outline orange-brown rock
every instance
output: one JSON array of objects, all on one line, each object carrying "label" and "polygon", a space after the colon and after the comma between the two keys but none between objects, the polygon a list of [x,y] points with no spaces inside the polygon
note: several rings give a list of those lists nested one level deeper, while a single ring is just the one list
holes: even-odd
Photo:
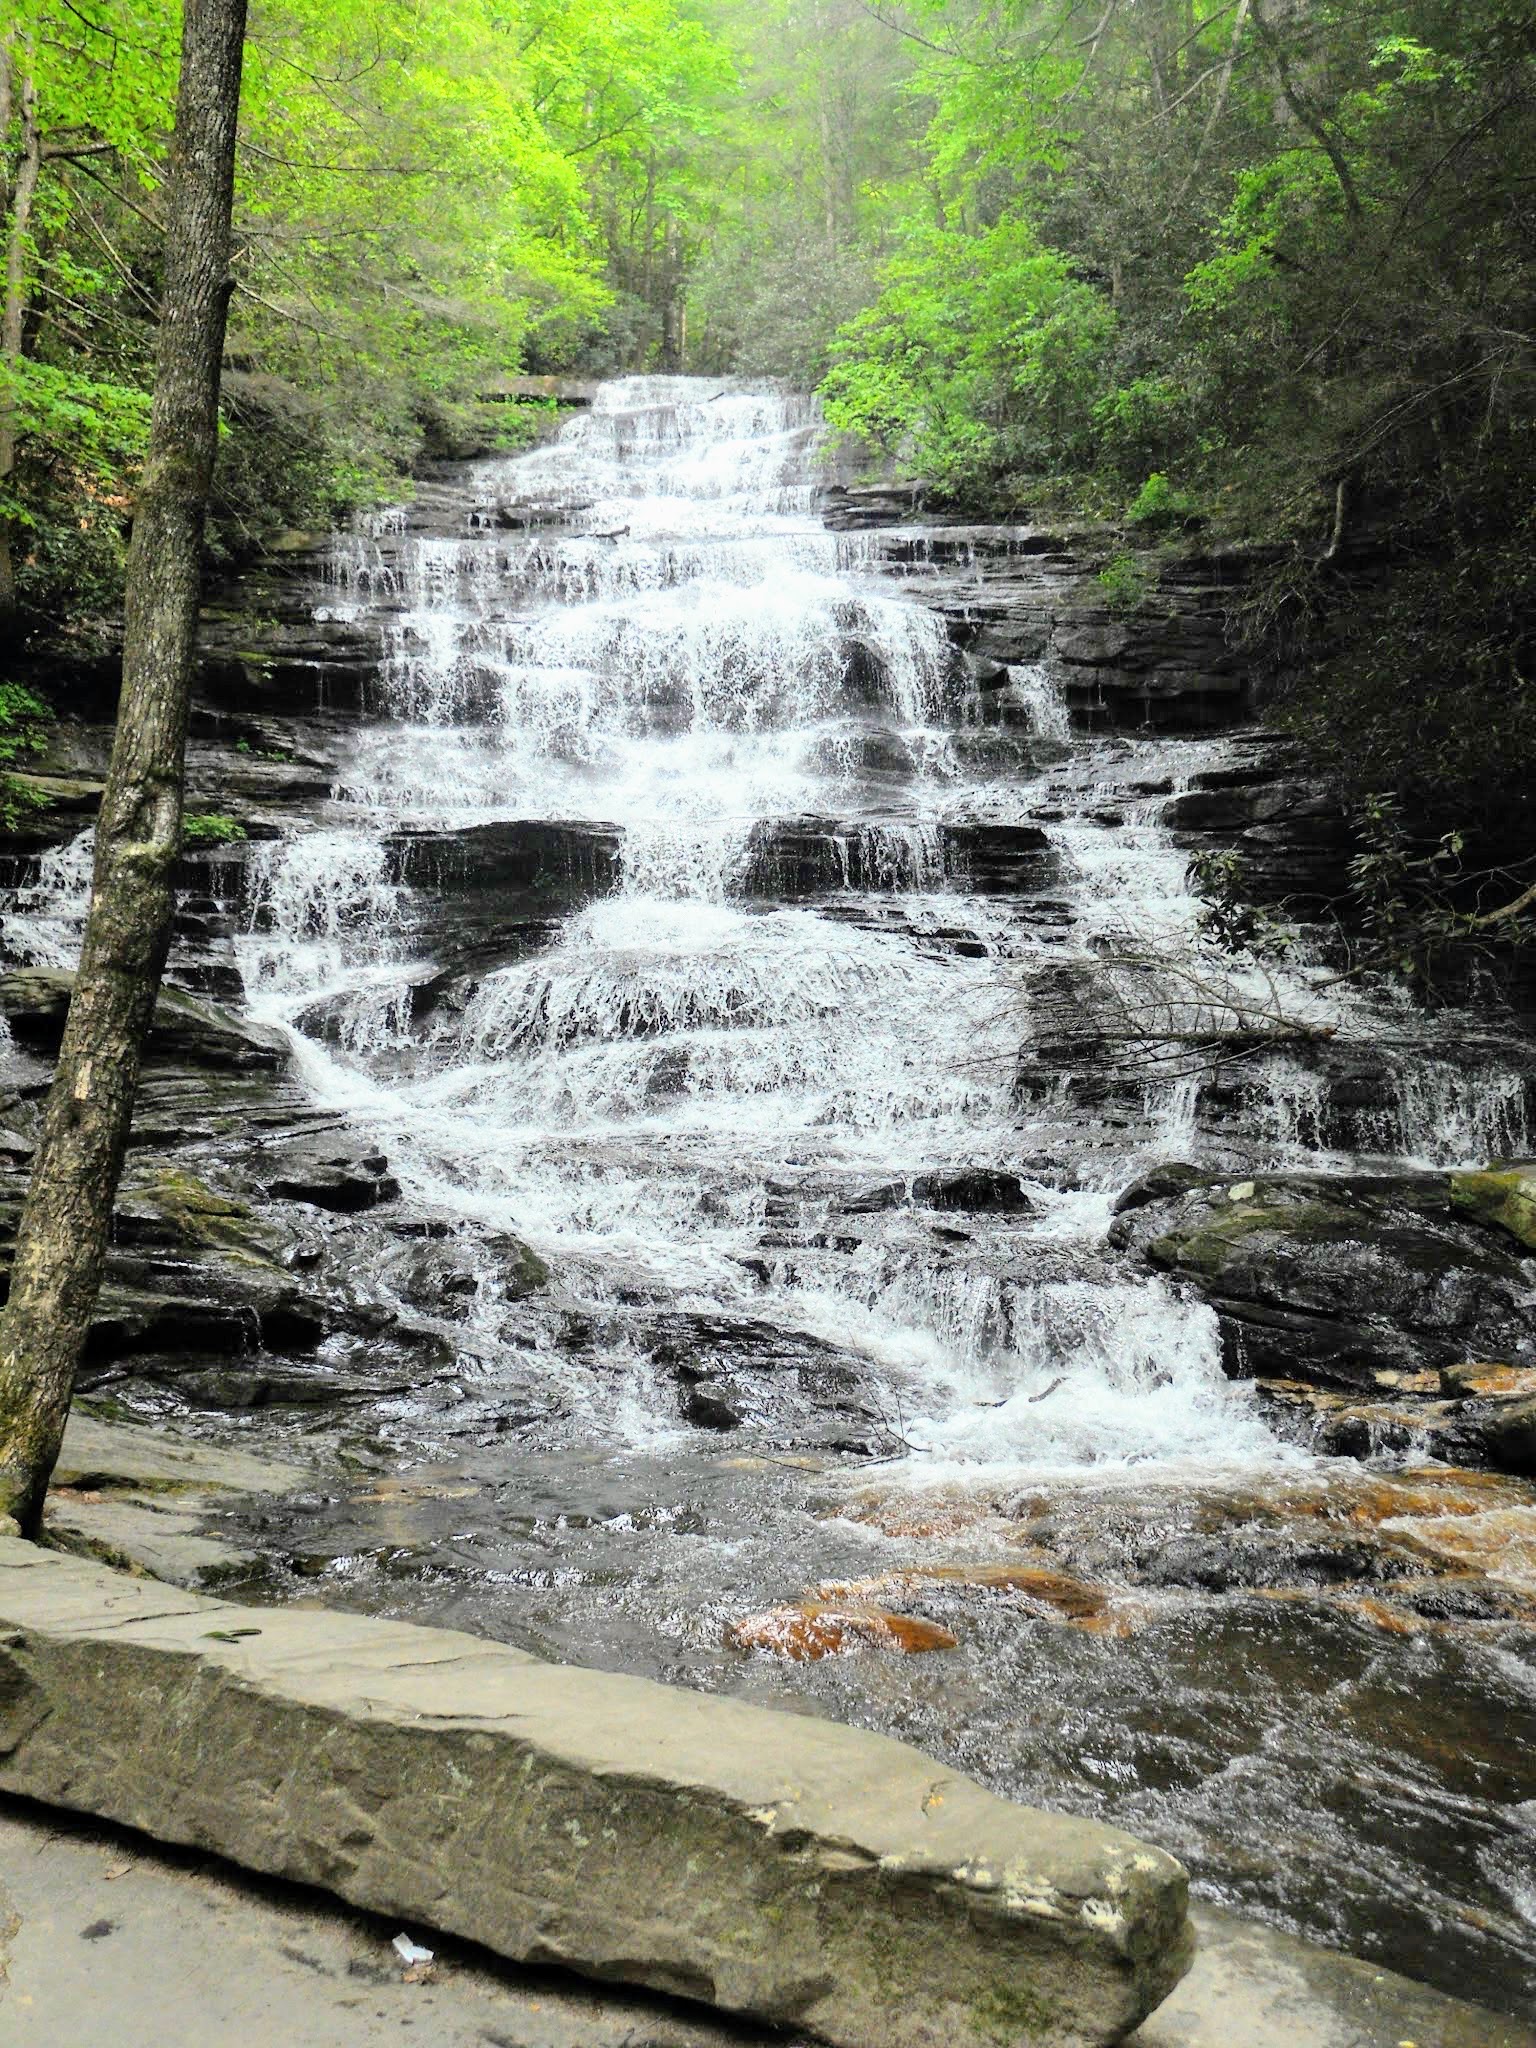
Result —
[{"label": "orange-brown rock", "polygon": [[1020,1593],[1074,1621],[1104,1614],[1109,1602],[1105,1591],[1045,1567],[1014,1561],[972,1563],[916,1565],[866,1580],[824,1585],[817,1592],[826,1597],[862,1598],[936,1582],[990,1590]]},{"label": "orange-brown rock", "polygon": [[1387,1525],[1392,1536],[1436,1557],[1469,1567],[1522,1591],[1536,1590],[1536,1506],[1488,1507],[1479,1512],[1458,1516],[1402,1516]]},{"label": "orange-brown rock", "polygon": [[808,1600],[743,1618],[728,1630],[729,1640],[742,1649],[762,1649],[795,1661],[812,1661],[861,1646],[914,1654],[957,1647],[957,1638],[945,1628],[917,1617],[903,1616],[875,1606]]},{"label": "orange-brown rock", "polygon": [[1366,1596],[1350,1596],[1335,1603],[1347,1612],[1384,1633],[1395,1635],[1412,1635],[1422,1632],[1427,1625],[1420,1617],[1405,1613],[1381,1600]]},{"label": "orange-brown rock", "polygon": [[1536,1367],[1511,1367],[1507,1364],[1470,1362],[1445,1368],[1437,1377],[1444,1393],[1456,1396],[1501,1399],[1520,1399],[1536,1396]]}]

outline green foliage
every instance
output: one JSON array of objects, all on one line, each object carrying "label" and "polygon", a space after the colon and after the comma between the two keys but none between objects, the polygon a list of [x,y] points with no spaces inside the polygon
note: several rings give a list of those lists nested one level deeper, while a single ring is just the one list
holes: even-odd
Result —
[{"label": "green foliage", "polygon": [[1117,615],[1127,615],[1136,611],[1145,598],[1151,579],[1145,566],[1130,552],[1122,550],[1113,555],[1098,572],[1095,579],[1104,593],[1110,610]]},{"label": "green foliage", "polygon": [[[512,369],[563,367],[590,345],[615,301],[616,273],[642,242],[652,255],[690,212],[697,237],[711,203],[702,146],[733,77],[727,55],[684,0],[386,0],[253,0],[245,66],[223,436],[209,544],[216,559],[239,559],[285,527],[326,525],[353,507],[409,495],[409,473],[424,458],[524,446],[542,424],[534,412],[482,405],[480,394]],[[9,0],[0,59],[12,121],[0,141],[0,243],[14,283],[20,342],[0,352],[0,614],[16,612],[26,636],[49,637],[115,609],[147,417],[160,257],[159,213],[178,57],[178,0],[114,0],[86,9],[64,0]],[[30,203],[19,170],[30,157],[42,165]]]},{"label": "green foliage", "polygon": [[244,824],[227,814],[213,813],[195,813],[184,816],[182,826],[183,844],[189,846],[211,846],[243,841],[248,835]]},{"label": "green foliage", "polygon": [[976,236],[909,224],[899,254],[884,269],[879,300],[843,328],[834,345],[835,364],[823,387],[830,422],[889,451],[945,489],[956,490],[1016,473],[1088,465],[1095,447],[1093,408],[1104,391],[1106,359],[1114,337],[1115,315],[1101,292],[1079,279],[1070,260],[1042,244],[1034,227],[1021,217],[1006,217]]},{"label": "green foliage", "polygon": [[1268,960],[1282,958],[1295,944],[1295,931],[1254,900],[1247,864],[1238,852],[1230,850],[1199,852],[1191,862],[1188,874],[1190,887],[1202,904],[1197,923],[1203,938],[1218,951]]},{"label": "green foliage", "polygon": [[27,687],[11,682],[0,682],[0,831],[12,832],[30,816],[47,807],[47,796],[8,771],[17,763],[44,750],[45,730],[53,715],[51,707]]},{"label": "green foliage", "polygon": [[1125,517],[1130,524],[1152,531],[1164,531],[1185,526],[1200,516],[1199,506],[1191,495],[1174,487],[1163,473],[1154,471],[1146,480],[1127,507]]},{"label": "green foliage", "polygon": [[51,707],[30,688],[13,682],[0,682],[0,765],[8,766],[25,757],[42,751],[45,744],[45,730],[53,715]]}]

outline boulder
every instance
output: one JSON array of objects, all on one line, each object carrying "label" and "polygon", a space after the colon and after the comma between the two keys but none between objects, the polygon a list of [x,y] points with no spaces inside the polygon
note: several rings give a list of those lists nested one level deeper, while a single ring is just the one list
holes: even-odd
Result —
[{"label": "boulder", "polygon": [[545,1260],[521,1239],[508,1233],[500,1233],[486,1240],[486,1247],[496,1260],[496,1285],[506,1300],[519,1301],[546,1288],[551,1280],[551,1271]]},{"label": "boulder", "polygon": [[911,1194],[916,1202],[939,1210],[1028,1214],[1034,1206],[1024,1191],[1018,1174],[996,1169],[976,1167],[921,1174],[914,1177]]},{"label": "boulder", "polygon": [[1536,1336],[1529,1318],[1532,1272],[1503,1232],[1473,1223],[1453,1205],[1450,1176],[1433,1174],[1358,1176],[1297,1173],[1229,1183],[1202,1179],[1178,1191],[1179,1171],[1163,1167],[1168,1193],[1153,1200],[1134,1187],[1109,1237],[1114,1246],[1133,1249],[1205,1294],[1221,1318],[1227,1368],[1236,1376],[1269,1376],[1375,1393],[1380,1373],[1429,1372],[1473,1358],[1512,1366],[1536,1364]]},{"label": "boulder", "polygon": [[241,1607],[139,1580],[0,1538],[0,1789],[113,1820],[415,1924],[469,1938],[515,1960],[653,1987],[852,2048],[1071,2048],[1119,2041],[1176,1986],[1190,1963],[1186,1874],[1170,1857],[1110,1827],[1013,1805],[900,1743],[859,1730],[612,1673],[554,1665],[492,1641],[339,1612]]},{"label": "boulder", "polygon": [[1536,1252],[1536,1161],[1500,1163],[1483,1171],[1451,1174],[1451,1201],[1454,1208],[1478,1221],[1505,1231],[1523,1247]]},{"label": "boulder", "polygon": [[863,1447],[880,1432],[878,1412],[867,1397],[871,1374],[867,1361],[820,1338],[752,1319],[700,1312],[675,1311],[651,1317],[643,1335],[655,1365],[674,1374],[680,1389],[679,1406],[685,1419],[716,1429],[751,1424],[779,1443]]}]

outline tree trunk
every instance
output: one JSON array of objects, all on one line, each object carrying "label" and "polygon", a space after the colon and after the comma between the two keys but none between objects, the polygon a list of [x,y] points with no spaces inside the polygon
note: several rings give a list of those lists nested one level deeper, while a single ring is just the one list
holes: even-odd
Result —
[{"label": "tree trunk", "polygon": [[219,377],[227,307],[233,175],[246,0],[187,0],[168,196],[165,266],[149,449],[136,506],[126,582],[123,685],[115,740],[97,830],[93,891],[75,989],[17,1237],[8,1305],[0,1322],[0,1509],[35,1537],[69,1407],[74,1376],[94,1310],[133,1106],[142,1048],[168,951],[173,907],[172,874],[179,849],[186,735],[194,661],[203,528],[216,447]]},{"label": "tree trunk", "polygon": [[[7,142],[13,118],[20,123],[20,152],[13,179],[0,162],[0,216],[7,218],[3,297],[0,301],[0,497],[6,492],[16,464],[16,408],[6,392],[22,355],[25,325],[28,239],[42,160],[36,94],[26,45],[9,35],[0,46],[0,146]],[[15,575],[10,518],[0,509],[0,618],[15,609]]]}]

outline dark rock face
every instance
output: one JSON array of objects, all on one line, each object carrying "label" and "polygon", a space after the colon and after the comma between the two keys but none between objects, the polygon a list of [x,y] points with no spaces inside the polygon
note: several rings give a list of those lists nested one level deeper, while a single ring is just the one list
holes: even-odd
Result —
[{"label": "dark rock face", "polygon": [[1110,1243],[1139,1253],[1201,1293],[1218,1313],[1229,1374],[1264,1381],[1266,1402],[1283,1427],[1319,1448],[1356,1456],[1387,1448],[1530,1471],[1532,1396],[1536,1394],[1536,1263],[1507,1228],[1477,1219],[1455,1196],[1456,1183],[1486,1177],[1432,1174],[1384,1176],[1274,1175],[1237,1183],[1216,1182],[1188,1167],[1161,1167],[1122,1194]]},{"label": "dark rock face", "polygon": [[654,1364],[676,1376],[682,1417],[703,1427],[725,1430],[747,1425],[780,1445],[811,1444],[835,1448],[864,1448],[881,1433],[878,1411],[868,1402],[869,1369],[865,1361],[820,1339],[744,1318],[676,1312],[652,1319],[646,1338]]},{"label": "dark rock face", "polygon": [[[1431,1076],[1450,1093],[1473,1092],[1494,1065],[1512,1078],[1505,1111],[1512,1136],[1536,1126],[1536,1049],[1513,1039],[1438,1038],[1433,1045],[1383,1037],[1371,1040],[1343,1038],[1292,1043],[1284,1054],[1296,1084],[1293,1113],[1297,1140],[1319,1150],[1390,1154],[1402,1149],[1406,1088]],[[1200,1087],[1198,1106],[1202,1128],[1216,1132],[1250,1126],[1273,1098],[1273,1076],[1235,1062],[1211,1075]]]},{"label": "dark rock face", "polygon": [[912,1180],[913,1201],[939,1210],[1028,1214],[1033,1206],[1023,1189],[1018,1176],[999,1170],[977,1168],[919,1175]]},{"label": "dark rock face", "polygon": [[962,877],[979,896],[1020,894],[1049,880],[1049,835],[1040,826],[970,822],[944,826],[945,853],[955,875]]},{"label": "dark rock face", "polygon": [[399,1197],[399,1183],[387,1173],[387,1157],[345,1140],[319,1138],[290,1144],[264,1151],[254,1163],[254,1170],[263,1178],[268,1194],[343,1214],[356,1214]]},{"label": "dark rock face", "polygon": [[1243,861],[1248,890],[1260,901],[1286,904],[1293,915],[1310,916],[1345,898],[1348,885],[1348,864],[1359,845],[1337,799],[1318,781],[1295,772],[1283,749],[1270,748],[1241,768],[1194,775],[1190,790],[1171,799],[1164,818],[1178,842],[1195,855],[1207,850],[1235,851]]},{"label": "dark rock face", "polygon": [[[288,1064],[288,1045],[282,1035],[172,988],[164,988],[157,1003],[148,1043],[149,1055],[193,1060],[205,1068],[277,1072]],[[19,1045],[50,1054],[58,1048],[73,988],[74,975],[66,970],[22,967],[0,977],[0,1009]]]},{"label": "dark rock face", "polygon": [[[1246,663],[1229,643],[1228,617],[1253,564],[1250,555],[1192,557],[1161,567],[1146,594],[1126,609],[1111,607],[1096,572],[1115,550],[1108,534],[1041,535],[1021,528],[1008,543],[997,529],[973,543],[987,554],[986,582],[940,587],[935,599],[956,645],[976,661],[1008,666],[1041,664],[1063,688],[1077,723],[1190,731],[1231,722],[1249,706]],[[1011,707],[1001,689],[989,715],[1008,723]]]}]

